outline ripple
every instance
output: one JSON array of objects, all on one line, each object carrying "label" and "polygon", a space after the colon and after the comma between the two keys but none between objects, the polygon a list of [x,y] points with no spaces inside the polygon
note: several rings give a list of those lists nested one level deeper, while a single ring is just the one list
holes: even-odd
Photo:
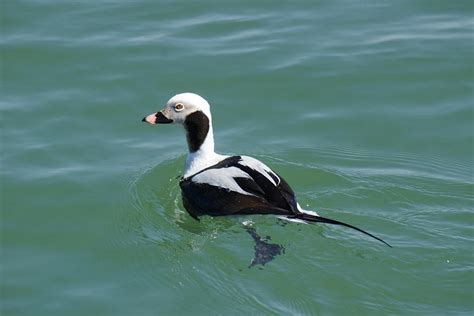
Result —
[{"label": "ripple", "polygon": [[466,31],[474,26],[474,20],[470,18],[459,19],[459,16],[445,15],[433,15],[431,16],[424,16],[412,18],[402,23],[386,26],[384,32],[389,33],[383,35],[373,36],[367,39],[366,44],[370,45],[379,44],[385,44],[398,41],[443,40],[447,40],[460,39],[469,40],[472,36]]},{"label": "ripple", "polygon": [[[6,250],[1,314],[33,309],[38,314],[216,314],[349,314],[467,314],[472,311],[473,173],[472,136],[472,6],[467,1],[407,2],[363,2],[307,1],[303,3],[212,2],[138,1],[22,1],[4,1],[2,16],[2,92],[1,103],[2,249]],[[323,225],[277,225],[274,217],[252,216],[259,234],[285,246],[286,252],[261,269],[247,269],[253,254],[253,243],[236,218],[192,220],[182,206],[177,177],[182,173],[184,141],[177,129],[149,131],[138,124],[142,115],[176,91],[194,90],[215,102],[216,136],[225,152],[243,153],[260,158],[287,179],[295,190],[301,204],[326,216],[354,224],[389,241],[395,247],[390,250],[345,228]]]},{"label": "ripple", "polygon": [[[129,182],[129,191],[131,195],[130,205],[125,209],[128,214],[125,218],[116,218],[116,224],[120,237],[114,242],[116,246],[124,249],[137,248],[137,255],[129,269],[135,270],[137,282],[144,282],[152,287],[154,282],[167,283],[176,290],[180,290],[184,286],[200,286],[203,277],[207,280],[208,286],[222,287],[222,276],[215,277],[211,275],[203,276],[204,271],[200,270],[203,260],[209,264],[225,266],[225,256],[216,256],[214,261],[209,261],[205,258],[201,258],[203,252],[222,251],[213,246],[214,241],[220,238],[222,229],[227,230],[236,224],[231,221],[214,221],[210,218],[205,218],[198,222],[192,218],[182,209],[177,177],[182,168],[183,155],[149,167],[145,169]],[[167,269],[165,280],[156,265],[163,266]]]}]

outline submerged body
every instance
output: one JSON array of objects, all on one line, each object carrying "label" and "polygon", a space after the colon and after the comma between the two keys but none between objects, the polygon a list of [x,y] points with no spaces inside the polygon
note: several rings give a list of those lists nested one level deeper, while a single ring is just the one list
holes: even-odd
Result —
[{"label": "submerged body", "polygon": [[190,93],[185,93],[177,95],[170,99],[163,110],[146,116],[143,121],[153,124],[179,123],[185,127],[189,152],[186,162],[184,175],[180,182],[183,204],[189,214],[196,219],[203,215],[217,216],[236,215],[269,214],[282,216],[288,219],[309,222],[320,222],[341,225],[352,228],[372,237],[390,246],[383,240],[354,226],[341,222],[320,216],[316,213],[303,210],[297,202],[294,192],[284,179],[259,160],[245,156],[226,156],[215,153],[211,114],[208,102],[200,96]]}]

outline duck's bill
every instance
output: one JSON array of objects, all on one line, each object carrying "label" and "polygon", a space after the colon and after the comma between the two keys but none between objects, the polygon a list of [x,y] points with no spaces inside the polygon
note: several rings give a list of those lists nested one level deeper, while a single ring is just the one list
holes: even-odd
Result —
[{"label": "duck's bill", "polygon": [[168,119],[161,111],[159,112],[153,113],[143,118],[142,121],[151,124],[166,124],[171,123],[174,121],[170,119]]}]

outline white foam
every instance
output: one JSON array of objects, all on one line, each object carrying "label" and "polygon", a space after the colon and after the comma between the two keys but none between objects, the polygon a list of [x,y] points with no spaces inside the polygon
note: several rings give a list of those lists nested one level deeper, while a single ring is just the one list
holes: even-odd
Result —
[{"label": "white foam", "polygon": [[285,216],[277,216],[277,218],[291,222],[299,223],[308,224],[306,221],[300,219],[294,218],[289,218]]}]

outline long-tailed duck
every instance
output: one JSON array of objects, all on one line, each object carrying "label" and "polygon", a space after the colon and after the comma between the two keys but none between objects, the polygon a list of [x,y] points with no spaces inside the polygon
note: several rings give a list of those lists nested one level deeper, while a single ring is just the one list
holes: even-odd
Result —
[{"label": "long-tailed duck", "polygon": [[197,220],[202,215],[218,216],[233,215],[271,214],[291,220],[306,222],[317,222],[340,225],[354,229],[380,241],[391,247],[387,242],[361,229],[346,223],[323,217],[314,212],[303,210],[297,202],[294,192],[285,180],[266,165],[258,160],[247,156],[228,156],[217,154],[214,150],[214,142],[211,111],[209,103],[199,95],[191,93],[181,93],[171,98],[162,110],[144,117],[142,121],[152,124],[162,124],[175,123],[182,124],[186,132],[189,153],[186,160],[184,174],[179,183],[181,188],[183,204],[190,215]]}]

